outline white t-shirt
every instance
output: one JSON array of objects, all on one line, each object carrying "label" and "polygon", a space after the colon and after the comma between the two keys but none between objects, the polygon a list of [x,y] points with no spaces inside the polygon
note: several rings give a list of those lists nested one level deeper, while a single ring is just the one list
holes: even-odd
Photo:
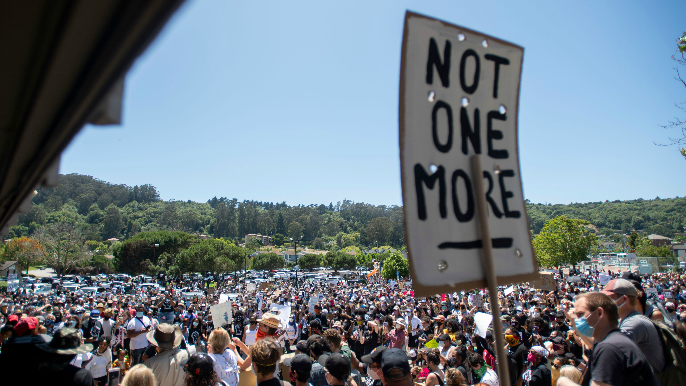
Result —
[{"label": "white t-shirt", "polygon": [[93,378],[99,378],[107,375],[107,365],[110,363],[106,356],[102,356],[94,355],[92,360],[86,365],[85,369],[90,371]]},{"label": "white t-shirt", "polygon": [[226,349],[223,354],[208,354],[213,359],[215,372],[221,380],[225,382],[230,386],[237,386],[239,381],[238,370],[238,365],[236,357],[233,351]]},{"label": "white t-shirt", "polygon": [[494,370],[488,368],[486,372],[480,381],[482,383],[484,383],[491,386],[499,386],[499,380],[497,375]]},{"label": "white t-shirt", "polygon": [[[149,326],[151,326],[151,321],[146,315],[141,318],[134,317],[130,320],[127,326],[127,330],[141,331],[145,330]],[[145,348],[149,345],[145,332],[137,336],[130,339],[130,349],[133,350]]]},{"label": "white t-shirt", "polygon": [[111,318],[109,320],[105,320],[104,318],[100,319],[99,320],[99,321],[102,326],[102,331],[101,335],[104,336],[112,338],[112,329],[115,323]]}]

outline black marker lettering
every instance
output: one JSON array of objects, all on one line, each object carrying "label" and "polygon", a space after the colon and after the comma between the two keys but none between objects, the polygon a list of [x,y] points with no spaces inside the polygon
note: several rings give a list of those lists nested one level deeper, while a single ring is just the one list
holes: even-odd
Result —
[{"label": "black marker lettering", "polygon": [[509,154],[507,150],[497,150],[493,149],[493,140],[499,140],[503,138],[503,135],[501,131],[492,129],[492,120],[497,120],[506,121],[506,114],[501,114],[497,111],[490,111],[487,115],[487,140],[488,156],[495,159],[504,159],[508,158]]},{"label": "black marker lettering", "polygon": [[431,175],[427,174],[423,167],[419,163],[414,166],[415,180],[415,186],[417,198],[418,216],[419,220],[426,220],[427,216],[426,209],[426,205],[423,187],[424,183],[429,189],[433,189],[437,180],[439,185],[439,211],[442,219],[447,217],[446,200],[445,173],[444,166],[438,166],[437,170]]},{"label": "black marker lettering", "polygon": [[[444,153],[449,152],[452,146],[453,140],[453,119],[452,110],[450,106],[446,102],[438,100],[435,105],[432,112],[432,131],[433,141],[436,148],[440,151]],[[448,138],[446,144],[441,144],[438,137],[437,122],[437,113],[440,108],[446,109],[447,118],[448,122]]]},{"label": "black marker lettering", "polygon": [[466,156],[468,153],[468,148],[467,139],[469,139],[476,154],[481,154],[480,139],[480,116],[478,107],[475,109],[474,116],[474,130],[472,130],[467,111],[465,107],[461,107],[460,116],[460,126],[462,145],[462,151]]},{"label": "black marker lettering", "polygon": [[442,85],[447,88],[449,87],[449,72],[450,68],[451,46],[450,41],[446,40],[446,42],[444,50],[443,61],[441,60],[436,41],[435,41],[433,37],[430,40],[427,64],[426,83],[431,85],[433,82],[433,69],[435,65],[438,72]]},{"label": "black marker lettering", "polygon": [[[463,53],[460,64],[460,81],[463,91],[469,94],[473,94],[476,90],[478,86],[480,71],[480,60],[476,52],[472,49],[468,49]],[[465,78],[466,62],[471,55],[475,61],[475,69],[473,81],[471,85],[467,87]]]},{"label": "black marker lettering", "polygon": [[494,76],[493,94],[493,98],[497,99],[498,95],[499,73],[501,64],[505,65],[509,65],[510,63],[508,59],[503,57],[498,56],[491,54],[486,54],[484,59],[493,61],[495,65]]},{"label": "black marker lettering", "polygon": [[502,201],[504,213],[506,218],[520,218],[520,211],[510,211],[507,200],[515,195],[511,191],[507,191],[504,180],[505,177],[514,177],[514,171],[510,169],[506,170],[502,170],[499,175],[499,182]]},{"label": "black marker lettering", "polygon": [[497,218],[501,218],[502,214],[496,204],[494,200],[490,196],[492,192],[494,186],[493,181],[489,172],[483,170],[483,174],[484,178],[488,180],[488,188],[486,194],[486,199],[489,204],[490,204],[492,212]]},{"label": "black marker lettering", "polygon": [[[466,173],[463,170],[459,169],[453,173],[451,182],[453,207],[454,214],[459,222],[467,222],[472,220],[475,211],[473,194],[471,181]],[[461,212],[458,198],[457,185],[457,181],[460,177],[464,180],[464,184],[467,194],[467,210],[463,213]]]}]

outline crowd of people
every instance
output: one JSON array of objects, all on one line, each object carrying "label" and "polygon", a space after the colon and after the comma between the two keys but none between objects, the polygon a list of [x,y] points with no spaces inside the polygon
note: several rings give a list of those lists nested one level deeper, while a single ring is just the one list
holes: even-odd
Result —
[{"label": "crowd of people", "polygon": [[[60,385],[254,386],[276,386],[290,384],[298,386],[421,386],[504,385],[496,361],[506,360],[510,384],[519,386],[592,385],[686,385],[686,277],[673,272],[642,276],[632,273],[612,274],[594,269],[571,273],[576,279],[572,283],[563,271],[555,272],[555,290],[541,290],[524,283],[501,288],[495,297],[482,288],[416,299],[410,281],[389,281],[374,276],[367,282],[344,282],[333,286],[326,281],[274,279],[258,287],[239,277],[214,281],[192,278],[162,279],[160,288],[140,286],[133,277],[130,294],[105,292],[96,296],[57,289],[48,294],[35,294],[25,287],[0,296],[0,375],[2,380]],[[497,359],[493,323],[502,323],[507,357]],[[229,320],[210,313],[211,306],[229,301],[232,312]],[[500,319],[491,316],[491,302],[500,309]]]}]

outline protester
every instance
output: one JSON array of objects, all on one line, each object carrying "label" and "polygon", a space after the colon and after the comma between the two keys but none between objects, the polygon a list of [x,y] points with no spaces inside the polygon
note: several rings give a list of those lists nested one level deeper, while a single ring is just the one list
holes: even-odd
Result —
[{"label": "protester", "polygon": [[252,346],[250,346],[250,356],[252,369],[257,378],[257,386],[283,386],[283,384],[290,385],[290,382],[280,382],[275,375],[282,353],[281,348],[273,338],[264,338],[259,340]]},{"label": "protester", "polygon": [[[576,296],[573,312],[575,319],[575,327],[578,332],[587,338],[592,338],[597,342],[593,347],[592,360],[589,373],[591,381],[597,384],[619,385],[632,383],[648,386],[658,386],[659,383],[647,360],[636,344],[618,330],[619,313],[616,303],[608,296],[599,292],[591,292]],[[562,386],[575,385],[576,383],[563,376],[558,379],[558,385]]]},{"label": "protester", "polygon": [[215,372],[221,381],[225,382],[229,386],[237,386],[239,379],[239,363],[234,351],[229,349],[229,345],[233,344],[227,331],[222,328],[212,330],[208,340],[208,354],[213,361]]},{"label": "protester", "polygon": [[155,377],[151,370],[144,365],[140,364],[133,367],[124,377],[120,386],[156,386]]},{"label": "protester", "polygon": [[164,323],[158,326],[156,330],[148,332],[145,336],[148,342],[155,347],[156,355],[145,362],[145,366],[150,368],[155,376],[158,385],[163,386],[180,386],[184,384],[183,368],[181,365],[189,359],[189,354],[187,350],[183,350],[178,347],[182,344],[183,337],[179,327]]},{"label": "protester", "polygon": [[[198,353],[190,357],[183,368],[185,375],[185,380],[183,384],[186,386],[218,386],[220,381],[219,377],[214,370],[213,360],[206,354]],[[164,385],[164,383],[160,383],[160,385]]]}]

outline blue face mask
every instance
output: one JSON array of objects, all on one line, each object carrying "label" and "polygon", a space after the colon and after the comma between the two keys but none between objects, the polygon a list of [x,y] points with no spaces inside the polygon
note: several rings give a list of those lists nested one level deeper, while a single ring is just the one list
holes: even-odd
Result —
[{"label": "blue face mask", "polygon": [[590,326],[587,321],[588,316],[590,316],[592,313],[586,316],[581,318],[577,318],[575,321],[575,324],[578,331],[583,335],[589,338],[593,336],[594,328],[596,326]]}]

